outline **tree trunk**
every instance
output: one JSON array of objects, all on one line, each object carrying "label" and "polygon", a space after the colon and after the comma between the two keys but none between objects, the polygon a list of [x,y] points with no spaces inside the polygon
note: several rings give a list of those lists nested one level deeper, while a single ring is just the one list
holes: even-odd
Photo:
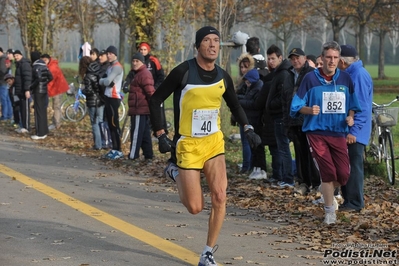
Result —
[{"label": "tree trunk", "polygon": [[379,55],[378,74],[378,79],[384,79],[386,78],[384,70],[385,60],[384,48],[385,38],[387,33],[388,32],[383,30],[380,32],[379,39]]},{"label": "tree trunk", "polygon": [[123,20],[122,21],[119,25],[119,45],[118,60],[122,65],[122,66],[124,65],[125,55],[125,47],[126,33],[127,27],[126,22],[127,21]]},{"label": "tree trunk", "polygon": [[339,20],[335,19],[333,19],[332,24],[333,38],[334,42],[335,40],[338,44],[339,42],[340,36],[339,38],[340,33]]},{"label": "tree trunk", "polygon": [[359,40],[358,49],[359,58],[363,61],[364,64],[366,62],[365,51],[365,44],[364,40],[365,36],[365,30],[366,24],[362,23],[360,23],[359,28],[359,32],[358,36]]}]

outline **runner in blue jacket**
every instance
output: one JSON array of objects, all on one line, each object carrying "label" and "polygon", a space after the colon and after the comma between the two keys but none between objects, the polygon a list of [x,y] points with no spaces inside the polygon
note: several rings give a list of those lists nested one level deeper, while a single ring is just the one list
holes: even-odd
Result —
[{"label": "runner in blue jacket", "polygon": [[293,99],[291,106],[291,116],[294,117],[304,114],[304,121],[302,129],[306,134],[312,154],[321,177],[321,191],[323,195],[325,203],[325,223],[330,224],[335,223],[336,219],[335,211],[338,207],[336,202],[334,202],[334,188],[345,185],[349,177],[350,172],[349,159],[347,147],[346,136],[348,132],[348,126],[352,126],[354,122],[354,113],[361,111],[350,76],[337,68],[340,57],[341,48],[337,42],[326,42],[322,48],[322,53],[323,67],[316,69],[305,76],[298,90]]}]

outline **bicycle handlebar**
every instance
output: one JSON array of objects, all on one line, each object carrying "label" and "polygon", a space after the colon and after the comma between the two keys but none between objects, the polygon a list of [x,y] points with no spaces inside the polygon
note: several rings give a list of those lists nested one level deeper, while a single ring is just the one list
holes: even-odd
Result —
[{"label": "bicycle handlebar", "polygon": [[378,104],[374,102],[372,102],[373,107],[378,108],[382,108],[390,106],[390,105],[399,100],[399,95],[397,96],[396,97],[396,98],[390,102],[385,104]]}]

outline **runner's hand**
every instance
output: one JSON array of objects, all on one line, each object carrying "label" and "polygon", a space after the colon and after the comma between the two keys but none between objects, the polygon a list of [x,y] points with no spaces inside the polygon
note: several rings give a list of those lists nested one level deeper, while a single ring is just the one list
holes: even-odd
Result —
[{"label": "runner's hand", "polygon": [[173,141],[169,139],[165,133],[163,133],[158,137],[158,141],[159,151],[162,153],[166,153],[171,151],[173,146],[174,146]]}]

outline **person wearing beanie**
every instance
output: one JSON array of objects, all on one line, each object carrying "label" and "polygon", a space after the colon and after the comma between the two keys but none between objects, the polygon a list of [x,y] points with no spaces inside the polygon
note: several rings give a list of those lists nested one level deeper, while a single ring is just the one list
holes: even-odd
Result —
[{"label": "person wearing beanie", "polygon": [[29,60],[23,57],[21,51],[15,49],[14,53],[14,57],[16,62],[15,77],[14,85],[15,87],[15,93],[19,100],[20,114],[21,118],[20,120],[21,124],[19,128],[15,130],[19,133],[28,133],[30,129],[30,110],[29,105],[31,101],[31,97],[30,88],[32,81],[32,68],[31,64]]},{"label": "person wearing beanie", "polygon": [[[263,86],[263,82],[260,78],[259,71],[255,68],[253,68],[243,75],[243,80],[246,87],[245,92],[246,93],[238,95],[239,102],[245,112],[249,123],[254,127],[255,133],[261,130],[262,125],[260,122],[260,114],[259,110],[255,108],[255,101],[257,97]],[[244,162],[250,162],[245,169],[247,174],[253,167],[253,172],[247,177],[250,179],[265,179],[267,176],[266,172],[260,160],[265,158],[260,158],[256,157],[255,149],[252,149],[248,141],[245,137],[244,127],[240,125],[240,132],[242,143],[242,147],[243,165],[244,167]],[[255,148],[260,148],[261,145]],[[262,148],[262,149],[264,153],[264,148]]]},{"label": "person wearing beanie", "polygon": [[[217,65],[215,63],[218,57],[220,48],[220,35],[218,30],[209,26],[197,30],[195,43],[198,53],[196,57],[186,61],[175,67],[151,97],[150,102],[150,115],[152,127],[154,134],[158,139],[158,148],[161,153],[171,152],[171,157],[164,173],[176,182],[181,202],[191,214],[197,214],[203,210],[205,202],[201,186],[201,170],[205,173],[207,182],[211,193],[211,213],[208,226],[206,244],[200,256],[199,266],[217,266],[214,258],[215,246],[226,214],[226,200],[227,178],[224,150],[224,137],[220,127],[220,108],[224,99],[238,123],[244,127],[247,137],[252,148],[258,146],[261,141],[259,136],[255,134],[236,96],[233,82],[229,74]],[[172,141],[168,137],[165,130],[161,107],[163,102],[173,93],[175,134]]]},{"label": "person wearing beanie", "polygon": [[124,73],[123,72],[123,66],[119,62],[117,58],[117,48],[111,45],[106,49],[108,62],[111,63],[104,76],[100,78],[99,83],[100,85],[105,87],[104,95],[105,109],[105,113],[110,131],[111,135],[112,143],[112,148],[105,156],[105,158],[112,159],[116,159],[123,158],[123,154],[121,150],[121,141],[119,119],[119,115],[118,111],[121,101],[121,91]]},{"label": "person wearing beanie", "polygon": [[350,174],[347,184],[341,187],[342,195],[344,200],[343,204],[339,207],[339,211],[345,211],[350,212],[363,210],[364,206],[364,164],[363,157],[365,145],[368,145],[372,126],[372,110],[373,88],[373,82],[371,76],[364,67],[362,62],[359,58],[356,48],[350,45],[341,45],[341,51],[340,60],[337,67],[350,75],[354,85],[354,93],[358,96],[359,103],[362,108],[362,112],[355,113],[354,118],[354,125],[349,128],[349,133],[346,138],[349,155],[350,165]]},{"label": "person wearing beanie", "polygon": [[153,153],[151,132],[150,125],[150,118],[149,101],[155,90],[153,76],[144,64],[145,60],[143,55],[138,52],[132,56],[132,69],[135,73],[134,78],[130,84],[128,100],[128,114],[131,118],[130,151],[128,157],[129,159],[134,160],[139,159],[140,155],[140,149],[142,149],[145,160],[153,160]]},{"label": "person wearing beanie", "polygon": [[4,55],[3,50],[0,46],[0,95],[1,111],[1,115],[0,120],[11,120],[13,115],[11,102],[10,100],[8,87],[6,82],[4,78],[7,75],[8,71],[6,64],[6,60],[7,58],[5,54]]},{"label": "person wearing beanie", "polygon": [[35,62],[36,61],[40,59],[41,53],[37,51],[32,51],[30,55],[31,62],[32,66]]},{"label": "person wearing beanie", "polygon": [[47,84],[54,79],[45,62],[41,58],[35,60],[33,64],[32,79],[32,83],[30,87],[32,91],[34,103],[35,128],[36,134],[30,136],[34,140],[40,140],[46,138],[49,130],[48,127],[47,113],[48,97]]},{"label": "person wearing beanie", "polygon": [[111,45],[112,46],[109,46],[106,50],[107,53],[111,53],[115,55],[116,56],[118,55],[117,50],[117,48],[116,47]]},{"label": "person wearing beanie", "polygon": [[61,108],[62,94],[66,92],[69,88],[68,83],[58,63],[57,59],[53,58],[48,54],[41,55],[41,59],[45,62],[53,77],[53,80],[49,82],[47,86],[48,90],[48,97],[52,99],[52,105],[53,111],[52,124],[49,125],[49,130],[59,129],[61,127],[62,119]]}]

